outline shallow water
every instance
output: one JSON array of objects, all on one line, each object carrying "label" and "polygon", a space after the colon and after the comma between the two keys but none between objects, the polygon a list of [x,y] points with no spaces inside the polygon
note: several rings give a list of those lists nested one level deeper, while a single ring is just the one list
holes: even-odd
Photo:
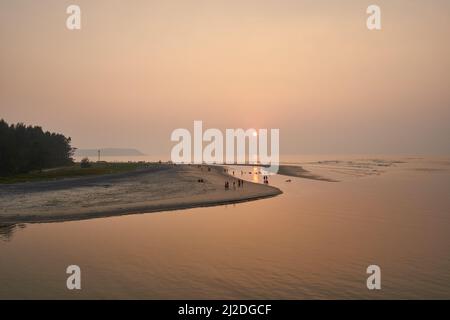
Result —
[{"label": "shallow water", "polygon": [[[340,160],[331,162],[319,162],[317,158],[292,158],[290,162],[299,163],[314,172],[341,182],[326,182],[278,176],[270,177],[270,183],[281,188],[284,193],[274,198],[233,205],[59,223],[33,224],[3,227],[0,232],[0,298],[147,298],[151,299],[240,298],[268,299],[346,298],[450,298],[450,158],[388,158],[395,161],[375,161],[371,158],[348,158],[324,157],[320,160]],[[366,267],[372,264],[380,265],[382,274],[382,290],[370,292],[366,287]],[[82,291],[66,290],[66,267],[73,264],[80,265],[82,272]],[[245,179],[260,180],[262,175],[246,174]]]}]

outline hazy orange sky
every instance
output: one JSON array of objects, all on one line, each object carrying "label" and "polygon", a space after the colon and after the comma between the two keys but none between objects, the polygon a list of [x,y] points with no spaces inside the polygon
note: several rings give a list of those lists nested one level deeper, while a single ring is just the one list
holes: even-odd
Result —
[{"label": "hazy orange sky", "polygon": [[[73,145],[80,148],[117,147],[135,147],[148,154],[169,154],[171,146],[170,133],[178,127],[192,128],[193,120],[203,120],[205,127],[230,128],[280,128],[281,154],[324,153],[369,153],[450,154],[450,0],[335,1],[309,0],[209,0],[149,1],[75,0],[69,1],[1,0],[0,8],[0,117],[7,121],[42,125],[45,129],[61,132],[72,137]],[[382,8],[382,31],[369,31],[366,27],[366,7],[376,3]],[[66,7],[71,4],[80,5],[82,12],[82,29],[77,31],[66,30]]]}]

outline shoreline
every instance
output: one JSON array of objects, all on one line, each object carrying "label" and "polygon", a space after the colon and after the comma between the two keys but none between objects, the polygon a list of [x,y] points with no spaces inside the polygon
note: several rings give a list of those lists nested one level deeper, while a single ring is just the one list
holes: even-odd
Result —
[{"label": "shoreline", "polygon": [[[224,172],[224,168],[219,166],[178,165],[160,164],[147,169],[143,169],[125,173],[52,181],[24,183],[0,186],[0,225],[8,225],[24,223],[35,223],[58,222],[157,212],[240,203],[278,196],[282,191],[276,187],[245,181],[243,187],[237,187],[237,178]],[[236,182],[236,188],[224,189],[225,181]]]},{"label": "shoreline", "polygon": [[[278,166],[278,170],[276,174],[285,176],[290,177],[300,178],[314,180],[328,182],[338,182],[340,181],[328,178],[315,174],[305,169],[301,165],[281,164]],[[231,164],[226,166],[232,167],[236,166],[237,167],[257,167],[264,168],[269,167],[269,165],[257,164],[235,164],[237,165]]]},{"label": "shoreline", "polygon": [[262,195],[258,197],[251,197],[232,200],[215,201],[207,202],[193,202],[172,206],[163,206],[156,208],[147,207],[145,208],[137,208],[136,211],[129,211],[126,209],[120,209],[116,212],[110,211],[106,213],[82,214],[67,215],[51,217],[39,216],[41,217],[34,216],[19,218],[9,221],[8,220],[4,221],[0,218],[0,227],[9,226],[18,224],[41,223],[53,223],[71,221],[77,221],[101,218],[116,217],[130,215],[151,213],[162,212],[166,212],[197,208],[204,208],[224,205],[242,203],[271,198],[283,193],[280,191],[279,193],[267,195]]}]

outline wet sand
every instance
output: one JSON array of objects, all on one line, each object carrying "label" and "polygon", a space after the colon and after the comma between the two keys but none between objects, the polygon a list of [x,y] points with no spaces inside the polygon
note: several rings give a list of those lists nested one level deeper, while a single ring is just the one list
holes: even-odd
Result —
[{"label": "wet sand", "polygon": [[331,182],[337,182],[337,180],[330,179],[316,174],[311,173],[311,172],[306,170],[300,166],[294,165],[280,165],[279,167],[278,174],[287,176],[296,177],[315,180]]},{"label": "wet sand", "polygon": [[[245,182],[243,187],[239,188],[237,184],[237,179],[225,173],[222,167],[214,166],[156,164],[152,167],[121,174],[108,175],[43,182],[22,183],[7,185],[0,185],[0,224],[11,224],[29,222],[48,222],[85,219],[130,214],[182,209],[195,207],[210,206],[254,200],[278,195],[282,193],[280,189],[267,185]],[[230,181],[230,189],[226,191],[224,187],[225,181]],[[233,189],[233,180],[237,187]],[[203,178],[203,182],[198,181]]]}]

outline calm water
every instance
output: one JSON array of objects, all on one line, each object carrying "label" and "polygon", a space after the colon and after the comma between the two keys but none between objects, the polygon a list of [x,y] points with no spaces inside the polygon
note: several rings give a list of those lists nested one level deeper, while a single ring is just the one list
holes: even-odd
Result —
[{"label": "calm water", "polygon": [[[180,298],[279,298],[283,299],[332,298],[450,298],[450,159],[391,158],[406,163],[386,163],[354,158],[352,162],[317,162],[317,158],[291,159],[316,172],[342,181],[334,183],[309,180],[276,176],[269,181],[283,190],[284,194],[274,198],[241,204],[71,222],[23,225],[2,229],[0,240],[0,298],[147,298],[151,299]],[[82,268],[82,290],[77,292],[67,290],[65,268],[73,263]],[[366,289],[366,267],[371,264],[380,265],[382,273],[382,290],[375,292]],[[260,175],[247,175],[246,179],[259,180]]]}]

